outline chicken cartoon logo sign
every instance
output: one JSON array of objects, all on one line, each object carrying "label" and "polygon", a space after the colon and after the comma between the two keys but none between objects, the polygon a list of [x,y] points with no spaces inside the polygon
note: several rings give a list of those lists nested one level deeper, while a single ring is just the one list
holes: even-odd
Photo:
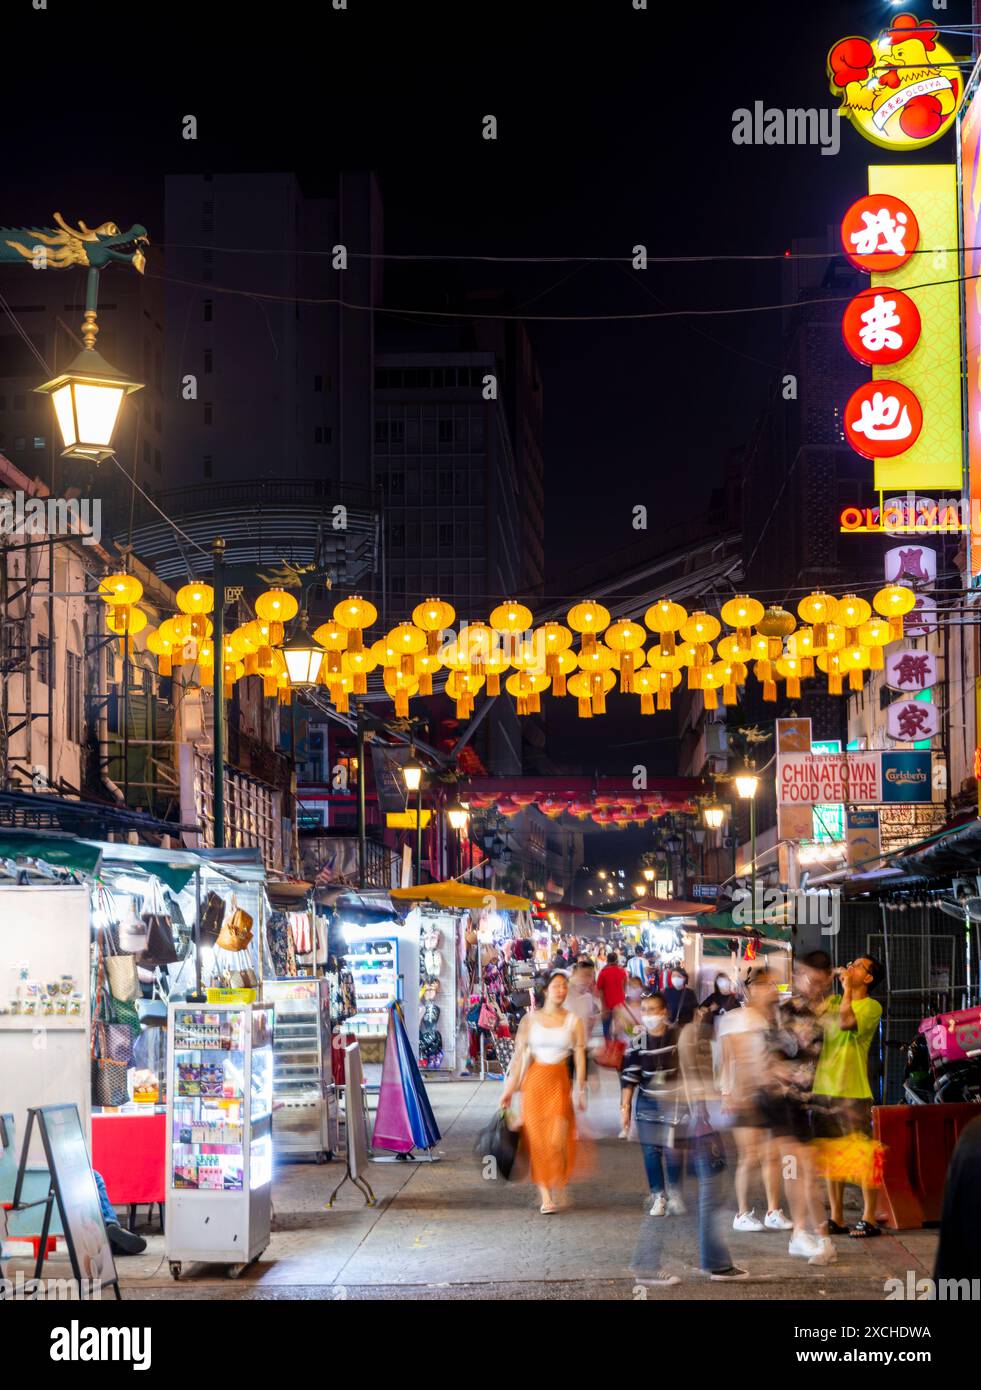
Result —
[{"label": "chicken cartoon logo sign", "polygon": [[884,148],[905,151],[926,146],[945,134],[954,122],[964,91],[959,65],[938,40],[938,27],[930,20],[919,21],[913,13],[901,13],[889,28],[871,41],[861,37],[849,37],[838,42],[828,55],[828,72],[832,94],[841,97],[841,112],[863,136]]}]

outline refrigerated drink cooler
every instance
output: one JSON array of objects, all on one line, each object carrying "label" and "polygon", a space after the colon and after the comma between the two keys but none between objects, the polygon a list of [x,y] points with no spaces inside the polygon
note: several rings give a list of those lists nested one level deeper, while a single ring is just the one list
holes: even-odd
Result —
[{"label": "refrigerated drink cooler", "polygon": [[263,999],[275,1009],[273,1064],[273,1135],[276,1156],[279,1160],[309,1158],[321,1164],[333,1157],[338,1147],[338,1110],[331,1064],[330,986],[328,980],[298,977],[263,981]]}]

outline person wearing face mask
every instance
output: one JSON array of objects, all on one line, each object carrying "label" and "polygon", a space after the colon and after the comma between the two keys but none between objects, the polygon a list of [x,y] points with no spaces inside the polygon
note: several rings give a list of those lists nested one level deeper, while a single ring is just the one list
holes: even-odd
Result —
[{"label": "person wearing face mask", "polygon": [[664,991],[664,998],[670,1023],[680,1028],[693,1020],[697,1006],[696,994],[688,986],[688,974],[683,966],[672,966],[670,970],[669,985]]},{"label": "person wearing face mask", "polygon": [[676,1118],[678,1089],[677,1031],[669,1022],[666,1004],[660,993],[642,999],[639,1028],[623,1058],[620,1069],[622,1134],[628,1133],[633,1097],[636,1093],[636,1121],[652,1203],[650,1215],[656,1217],[684,1214],[684,1206],[680,1193],[682,1164],[680,1154],[673,1144],[669,1121]]},{"label": "person wearing face mask", "polygon": [[712,991],[704,998],[699,1008],[705,1011],[708,1021],[714,1024],[720,1016],[732,1010],[740,1007],[740,1003],[734,994],[732,982],[726,972],[719,972],[715,978]]}]

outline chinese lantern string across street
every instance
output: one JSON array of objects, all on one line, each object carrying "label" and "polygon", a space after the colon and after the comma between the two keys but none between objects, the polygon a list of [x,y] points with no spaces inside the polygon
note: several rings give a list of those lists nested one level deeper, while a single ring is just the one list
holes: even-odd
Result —
[{"label": "chinese lantern string across street", "polygon": [[[850,690],[861,690],[866,670],[883,670],[883,648],[903,638],[903,619],[916,605],[915,591],[906,584],[892,583],[877,591],[871,602],[854,594],[808,593],[794,611],[739,594],[723,603],[718,615],[663,597],[646,610],[643,621],[613,617],[601,603],[586,598],[571,605],[565,623],[551,619],[536,626],[531,609],[516,600],[503,600],[484,618],[458,622],[453,606],[431,597],[381,636],[370,632],[379,617],[373,604],[355,594],[336,603],[332,618],[307,633],[308,615],[301,614],[285,647],[286,627],[300,613],[296,598],[284,590],[268,590],[255,600],[256,619],[224,634],[220,684],[227,699],[237,681],[257,676],[266,696],[289,704],[294,688],[319,688],[342,713],[349,709],[350,695],[366,695],[371,672],[392,700],[398,717],[408,717],[412,698],[434,694],[433,676],[445,671],[443,686],[462,721],[473,715],[478,697],[511,696],[521,717],[539,712],[543,698],[575,698],[582,719],[604,715],[611,694],[636,699],[641,715],[670,710],[672,693],[684,679],[687,691],[699,691],[708,710],[737,703],[739,688],[754,679],[762,685],[764,701],[776,702],[781,681],[786,699],[799,699],[803,683],[823,676],[828,694],[841,695],[846,674]],[[161,676],[181,664],[198,667],[201,684],[213,685],[216,660],[209,613],[215,596],[208,585],[191,582],[177,594],[180,612],[149,631],[145,645],[157,658]],[[146,616],[136,606],[142,593],[130,575],[109,575],[100,586],[109,629],[126,640],[146,626]],[[298,649],[308,647],[310,659],[297,662]]]}]

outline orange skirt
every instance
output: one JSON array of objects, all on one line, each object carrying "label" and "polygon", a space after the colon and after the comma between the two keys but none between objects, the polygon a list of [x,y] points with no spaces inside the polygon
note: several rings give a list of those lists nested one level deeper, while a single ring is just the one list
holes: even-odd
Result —
[{"label": "orange skirt", "polygon": [[532,1062],[525,1076],[522,1091],[523,1126],[530,1162],[530,1175],[532,1182],[550,1189],[565,1186],[571,1178],[576,1157],[577,1137],[569,1070],[566,1062],[551,1064]]}]

